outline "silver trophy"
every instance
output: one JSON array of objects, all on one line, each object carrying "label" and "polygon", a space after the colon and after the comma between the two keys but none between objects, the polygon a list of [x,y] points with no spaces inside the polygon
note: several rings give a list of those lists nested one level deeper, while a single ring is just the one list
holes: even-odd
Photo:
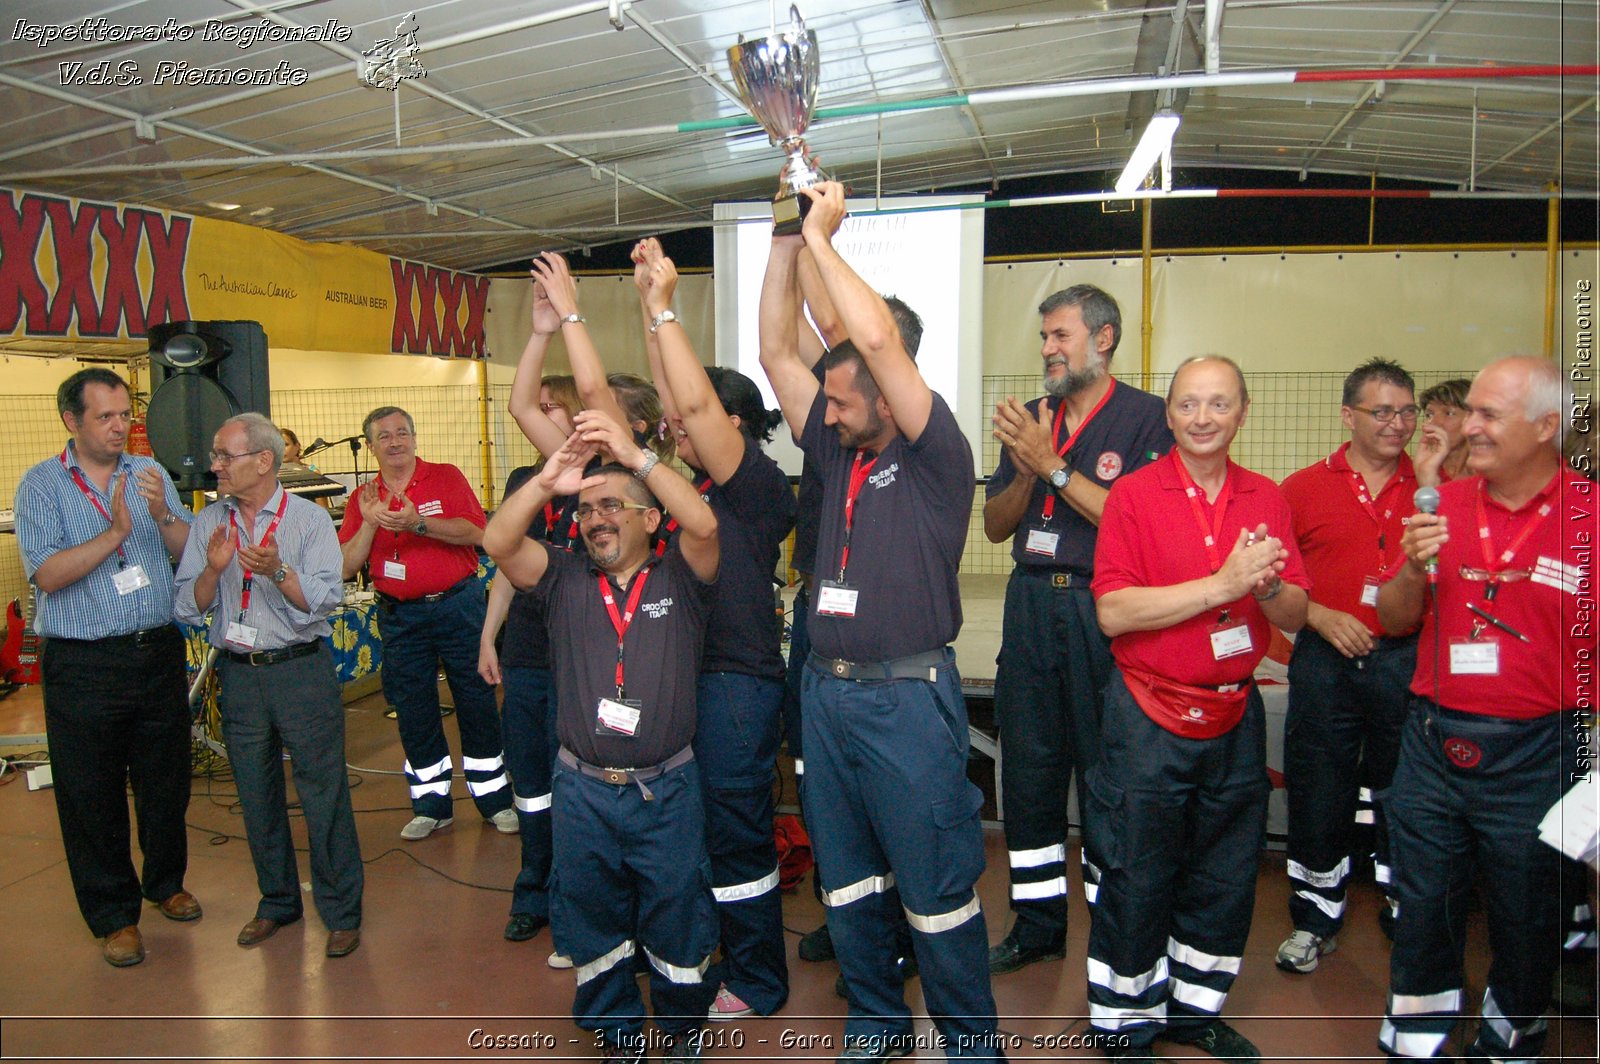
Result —
[{"label": "silver trophy", "polygon": [[802,136],[812,117],[819,80],[819,51],[815,32],[807,31],[796,6],[790,6],[791,26],[787,31],[749,42],[742,39],[728,50],[729,67],[742,100],[774,144],[789,155],[779,178],[779,191],[773,202],[774,234],[798,235],[811,200],[797,191],[827,179],[815,166]]}]

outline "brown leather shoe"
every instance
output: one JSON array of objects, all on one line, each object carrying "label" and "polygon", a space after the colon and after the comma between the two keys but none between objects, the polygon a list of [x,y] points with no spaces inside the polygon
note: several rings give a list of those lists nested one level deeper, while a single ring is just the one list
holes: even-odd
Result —
[{"label": "brown leather shoe", "polygon": [[267,918],[257,917],[246,923],[238,934],[236,941],[242,947],[249,947],[254,946],[273,936],[283,926],[294,921],[277,921]]},{"label": "brown leather shoe", "polygon": [[114,932],[103,939],[102,949],[105,960],[114,967],[127,967],[141,963],[145,958],[145,952],[137,925],[130,925]]},{"label": "brown leather shoe", "polygon": [[345,956],[353,952],[360,946],[360,928],[352,929],[331,931],[328,936],[325,951],[326,956],[332,958]]},{"label": "brown leather shoe", "polygon": [[202,915],[202,909],[196,898],[185,890],[181,890],[159,903],[159,908],[163,915],[172,920],[183,922],[199,919]]}]

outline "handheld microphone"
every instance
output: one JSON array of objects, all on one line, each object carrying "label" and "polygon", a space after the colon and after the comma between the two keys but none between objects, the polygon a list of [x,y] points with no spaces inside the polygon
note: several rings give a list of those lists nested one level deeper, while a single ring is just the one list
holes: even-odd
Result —
[{"label": "handheld microphone", "polygon": [[[1414,494],[1413,501],[1415,507],[1418,511],[1432,515],[1437,514],[1440,503],[1440,494],[1436,487],[1429,486],[1419,488]],[[1425,565],[1428,581],[1430,585],[1437,583],[1438,568],[1438,557],[1436,553]]]}]

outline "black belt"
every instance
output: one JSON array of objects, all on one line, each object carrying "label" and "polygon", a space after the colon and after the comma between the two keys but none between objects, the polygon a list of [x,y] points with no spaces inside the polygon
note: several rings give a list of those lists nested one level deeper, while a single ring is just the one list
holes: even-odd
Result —
[{"label": "black belt", "polygon": [[644,768],[617,768],[596,766],[580,760],[563,746],[558,753],[559,761],[583,774],[612,785],[643,784],[655,779],[667,772],[686,764],[694,758],[692,747],[686,747],[665,761],[657,765]]},{"label": "black belt", "polygon": [[261,650],[245,653],[229,650],[224,653],[232,661],[253,666],[262,666],[275,664],[315,653],[321,643],[320,639],[275,649]]},{"label": "black belt", "polygon": [[815,652],[810,655],[810,664],[836,678],[860,682],[906,679],[915,679],[936,682],[936,670],[948,662],[949,656],[947,648],[935,650],[881,662],[863,663],[826,658]]},{"label": "black belt", "polygon": [[1030,577],[1048,581],[1054,589],[1089,589],[1093,577],[1068,570],[1060,570],[1034,566],[1018,565],[1018,571]]},{"label": "black belt", "polygon": [[97,639],[85,640],[62,637],[46,637],[48,641],[72,644],[122,644],[140,648],[148,648],[176,635],[176,630],[170,623],[134,632],[107,636]]},{"label": "black belt", "polygon": [[392,609],[397,606],[418,603],[435,603],[452,597],[475,583],[475,577],[467,577],[443,591],[423,595],[410,599],[399,599],[381,592],[377,592],[377,597],[383,604]]}]

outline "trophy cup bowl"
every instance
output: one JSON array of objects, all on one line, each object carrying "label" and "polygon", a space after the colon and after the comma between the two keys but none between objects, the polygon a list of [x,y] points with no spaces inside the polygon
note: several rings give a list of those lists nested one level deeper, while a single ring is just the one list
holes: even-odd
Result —
[{"label": "trophy cup bowl", "polygon": [[742,101],[770,138],[788,157],[779,179],[779,191],[773,202],[774,233],[780,235],[799,234],[810,200],[798,192],[825,179],[811,161],[803,136],[813,114],[819,80],[820,58],[816,34],[806,30],[797,8],[790,6],[791,26],[786,31],[748,42],[743,39],[727,50],[730,69]]}]

